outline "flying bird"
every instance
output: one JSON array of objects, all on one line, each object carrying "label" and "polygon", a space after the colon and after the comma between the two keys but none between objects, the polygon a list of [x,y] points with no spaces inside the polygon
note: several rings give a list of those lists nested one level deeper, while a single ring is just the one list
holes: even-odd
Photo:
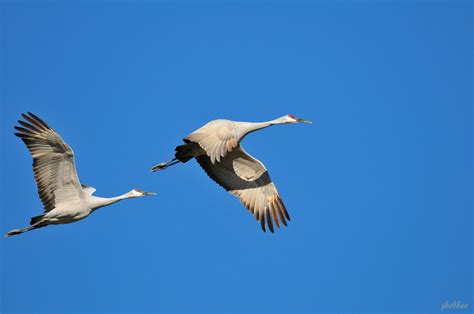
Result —
[{"label": "flying bird", "polygon": [[152,172],[165,169],[180,162],[185,163],[194,157],[207,175],[231,194],[237,197],[241,202],[255,217],[259,222],[264,233],[267,225],[272,233],[274,232],[273,222],[280,229],[280,222],[286,226],[290,217],[282,200],[264,165],[258,160],[249,154],[241,147],[240,143],[245,136],[255,131],[279,124],[310,123],[310,121],[297,118],[292,115],[286,115],[276,119],[266,122],[255,123],[251,122],[239,122],[221,119],[211,121],[183,139],[186,144],[175,147],[175,157],[171,160],[158,164],[151,169]]},{"label": "flying bird", "polygon": [[74,154],[70,146],[62,140],[60,136],[42,120],[30,112],[22,115],[25,121],[18,121],[21,126],[14,126],[18,132],[14,134],[21,138],[29,150],[33,158],[33,170],[39,196],[44,208],[44,214],[30,218],[30,226],[24,228],[12,230],[4,235],[7,237],[50,225],[72,223],[84,219],[99,208],[104,207],[125,199],[141,197],[147,195],[154,195],[155,193],[142,191],[138,189],[134,189],[120,196],[109,198],[97,197],[93,195],[95,188],[80,183],[75,166]]}]

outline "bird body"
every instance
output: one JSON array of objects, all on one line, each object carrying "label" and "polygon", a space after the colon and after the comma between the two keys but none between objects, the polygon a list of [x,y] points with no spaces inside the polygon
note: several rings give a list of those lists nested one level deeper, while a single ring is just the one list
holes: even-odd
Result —
[{"label": "bird body", "polygon": [[52,210],[43,215],[42,216],[42,223],[53,224],[63,224],[72,223],[83,219],[87,217],[99,208],[104,207],[125,199],[140,196],[140,192],[134,194],[133,190],[117,197],[107,198],[97,197],[87,193],[86,194],[83,189],[83,195],[76,199],[59,202],[57,206]]},{"label": "bird body", "polygon": [[32,113],[22,115],[25,121],[18,121],[21,126],[14,127],[19,132],[14,134],[21,138],[28,148],[33,158],[33,170],[39,196],[44,206],[44,214],[32,218],[28,227],[13,230],[4,235],[7,237],[53,224],[68,224],[84,219],[97,209],[114,203],[121,200],[155,194],[135,189],[117,197],[109,198],[103,198],[92,195],[96,189],[86,185],[81,185],[77,174],[73,152],[69,145],[64,142],[58,134],[43,121]]},{"label": "bird body", "polygon": [[299,119],[291,115],[285,115],[277,119],[265,122],[240,122],[221,119],[211,121],[182,139],[186,144],[176,147],[175,159],[154,166],[151,171],[158,171],[180,162],[187,162],[194,157],[207,174],[211,178],[230,193],[240,199],[241,203],[251,212],[260,223],[264,232],[267,225],[272,233],[274,231],[273,222],[280,228],[280,222],[285,225],[290,218],[281,198],[264,165],[258,160],[246,152],[240,145],[244,137],[253,132],[276,124],[305,123],[311,122]]}]

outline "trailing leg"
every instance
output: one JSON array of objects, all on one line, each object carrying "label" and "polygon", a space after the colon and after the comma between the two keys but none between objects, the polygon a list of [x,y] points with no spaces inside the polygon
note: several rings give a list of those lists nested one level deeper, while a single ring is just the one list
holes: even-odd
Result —
[{"label": "trailing leg", "polygon": [[166,169],[168,167],[176,164],[180,162],[185,163],[195,157],[201,154],[205,154],[205,152],[200,148],[198,144],[194,143],[187,143],[176,147],[175,152],[175,158],[166,162],[161,163],[152,167],[150,171],[153,172]]},{"label": "trailing leg", "polygon": [[14,229],[5,234],[5,237],[9,237],[13,235],[17,235],[35,229],[47,226],[46,224],[35,224],[37,225],[32,225],[24,228],[18,229]]},{"label": "trailing leg", "polygon": [[166,169],[168,167],[180,162],[180,161],[175,158],[171,160],[166,162],[161,163],[152,167],[150,171],[152,172],[156,172],[157,171]]}]

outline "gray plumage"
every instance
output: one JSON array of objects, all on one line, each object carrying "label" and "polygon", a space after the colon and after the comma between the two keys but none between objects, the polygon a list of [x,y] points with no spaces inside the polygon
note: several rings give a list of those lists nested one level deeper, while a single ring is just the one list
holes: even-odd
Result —
[{"label": "gray plumage", "polygon": [[286,225],[290,218],[285,206],[264,165],[258,160],[246,152],[240,145],[243,138],[253,132],[277,124],[304,123],[311,123],[306,120],[298,119],[290,114],[271,121],[258,123],[229,121],[221,119],[212,121],[192,133],[183,139],[186,144],[177,147],[174,159],[152,167],[152,171],[158,171],[180,162],[187,162],[194,157],[207,175],[231,194],[237,197],[241,202],[255,217],[260,223],[263,231],[266,231],[266,225],[274,233],[274,223],[279,229],[280,223]]},{"label": "gray plumage", "polygon": [[92,196],[96,189],[86,185],[81,185],[76,170],[74,154],[70,146],[63,141],[59,135],[42,120],[33,114],[21,114],[25,121],[18,121],[21,126],[14,126],[18,132],[14,134],[21,138],[29,150],[33,158],[33,170],[39,196],[44,208],[44,214],[32,218],[28,227],[20,229],[15,229],[4,235],[7,237],[52,224],[64,224],[78,221],[90,215],[94,210],[114,203],[120,200],[154,194],[150,192],[144,192],[136,189],[114,198],[104,198]]}]

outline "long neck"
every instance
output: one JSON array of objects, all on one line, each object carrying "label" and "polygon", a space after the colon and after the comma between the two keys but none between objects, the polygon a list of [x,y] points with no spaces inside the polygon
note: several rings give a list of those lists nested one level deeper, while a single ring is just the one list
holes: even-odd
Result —
[{"label": "long neck", "polygon": [[124,194],[116,197],[109,198],[105,198],[93,196],[91,196],[91,207],[93,210],[116,203],[117,202],[131,197],[128,192]]},{"label": "long neck", "polygon": [[268,127],[273,125],[286,123],[279,118],[277,119],[276,119],[264,122],[239,122],[240,125],[244,132],[244,136],[248,134]]}]

